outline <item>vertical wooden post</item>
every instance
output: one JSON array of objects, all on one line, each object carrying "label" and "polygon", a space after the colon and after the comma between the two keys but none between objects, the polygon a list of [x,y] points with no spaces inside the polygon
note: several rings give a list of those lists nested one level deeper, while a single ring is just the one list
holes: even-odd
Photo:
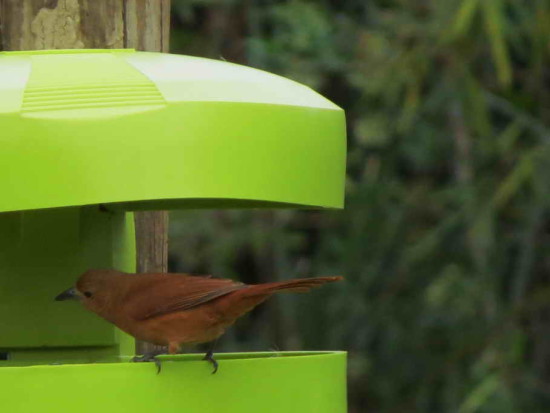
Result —
[{"label": "vertical wooden post", "polygon": [[[168,211],[144,211],[135,213],[136,240],[137,256],[137,272],[167,272],[168,240]],[[142,354],[151,352],[159,348],[149,343],[137,341],[136,346],[136,354]]]},{"label": "vertical wooden post", "polygon": [[[131,48],[147,51],[168,52],[169,44],[170,0],[111,0],[107,1],[91,0],[0,0],[0,49],[5,50],[26,50],[88,48]],[[135,213],[137,256],[137,272],[167,272],[168,226],[168,213],[164,211],[153,211]],[[145,343],[139,343],[137,351],[141,353],[153,349]]]}]

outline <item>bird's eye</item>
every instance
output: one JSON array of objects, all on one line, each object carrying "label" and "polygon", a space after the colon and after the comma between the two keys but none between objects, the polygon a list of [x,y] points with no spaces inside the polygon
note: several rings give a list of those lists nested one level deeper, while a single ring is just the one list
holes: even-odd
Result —
[{"label": "bird's eye", "polygon": [[87,291],[83,293],[85,297],[90,298],[92,297],[92,293],[88,291]]}]

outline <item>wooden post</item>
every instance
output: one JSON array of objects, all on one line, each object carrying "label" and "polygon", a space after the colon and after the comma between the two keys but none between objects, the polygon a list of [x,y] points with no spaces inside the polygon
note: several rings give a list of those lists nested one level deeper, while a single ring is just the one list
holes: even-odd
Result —
[{"label": "wooden post", "polygon": [[[26,50],[88,48],[133,48],[138,50],[168,52],[169,44],[170,0],[0,0],[0,46],[2,50]],[[164,211],[153,211],[135,213],[137,256],[137,272],[167,272],[168,226],[168,213]],[[138,343],[137,352],[142,353],[154,349],[146,343]]]},{"label": "wooden post", "polygon": [[[145,212],[135,212],[136,239],[137,257],[137,272],[167,272],[168,242],[168,211],[145,211]],[[159,346],[155,346],[149,343],[137,341],[136,346],[136,354],[143,354],[157,350]]]}]

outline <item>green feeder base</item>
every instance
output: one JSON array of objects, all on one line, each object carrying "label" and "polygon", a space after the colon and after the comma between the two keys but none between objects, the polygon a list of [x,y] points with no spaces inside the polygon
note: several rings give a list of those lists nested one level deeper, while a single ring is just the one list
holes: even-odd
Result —
[{"label": "green feeder base", "polygon": [[19,367],[5,367],[0,370],[0,387],[2,391],[2,411],[14,413],[26,412],[62,412],[77,411],[81,413],[114,412],[172,412],[199,413],[218,412],[222,413],[251,412],[345,413],[347,409],[346,394],[346,352],[284,352],[280,353],[234,353],[216,354],[220,366],[217,374],[211,374],[212,366],[198,354],[161,357],[163,370],[157,375],[154,363],[109,363],[50,365]]}]

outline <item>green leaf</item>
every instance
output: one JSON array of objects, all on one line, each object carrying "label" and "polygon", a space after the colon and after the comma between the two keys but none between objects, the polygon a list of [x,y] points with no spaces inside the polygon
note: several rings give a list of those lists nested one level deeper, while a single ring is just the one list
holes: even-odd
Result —
[{"label": "green leaf", "polygon": [[523,131],[524,131],[522,124],[518,121],[514,121],[509,124],[500,134],[497,138],[497,145],[499,152],[503,155],[510,151]]},{"label": "green leaf", "polygon": [[463,35],[467,32],[471,25],[479,4],[479,0],[463,0],[459,8],[453,25],[451,31],[451,37],[454,38],[459,37]]},{"label": "green leaf", "polygon": [[[492,131],[490,115],[487,101],[484,95],[482,87],[471,73],[467,73],[466,78],[466,85],[467,99],[469,104],[468,107],[468,114],[475,131],[481,138],[490,138]],[[489,141],[489,139],[485,139],[485,141]]]},{"label": "green leaf", "polygon": [[500,385],[500,379],[496,373],[488,376],[476,387],[474,389],[468,396],[464,402],[459,409],[459,413],[474,413],[480,409],[484,404],[487,400],[490,397],[497,391]]},{"label": "green leaf", "polygon": [[502,0],[488,0],[482,2],[486,29],[490,42],[498,79],[501,85],[505,87],[511,85],[512,75],[511,63],[510,59],[504,33],[505,28],[503,8]]},{"label": "green leaf", "polygon": [[522,185],[532,177],[534,170],[534,162],[530,153],[525,155],[513,169],[499,186],[498,186],[493,199],[493,204],[498,208],[502,207],[513,197],[517,194]]}]

